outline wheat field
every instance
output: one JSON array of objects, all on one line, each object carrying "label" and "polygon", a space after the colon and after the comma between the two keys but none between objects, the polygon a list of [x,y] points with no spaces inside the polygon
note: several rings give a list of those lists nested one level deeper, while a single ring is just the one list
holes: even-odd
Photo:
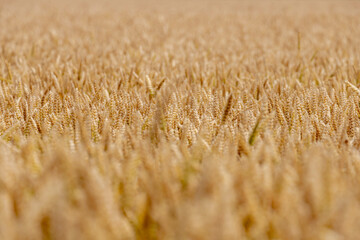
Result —
[{"label": "wheat field", "polygon": [[205,239],[249,239],[253,240],[272,239],[357,240],[360,236],[360,1],[156,1],[76,0],[72,1],[0,0],[0,240],[75,239]]}]

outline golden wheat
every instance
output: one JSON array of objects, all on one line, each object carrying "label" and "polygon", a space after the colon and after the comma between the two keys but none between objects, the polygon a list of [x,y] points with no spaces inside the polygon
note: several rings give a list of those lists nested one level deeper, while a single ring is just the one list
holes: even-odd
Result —
[{"label": "golden wheat", "polygon": [[283,2],[191,1],[75,1],[6,0],[1,2],[0,23],[0,239],[335,239],[358,239],[360,235],[360,121],[360,3],[356,1]]}]

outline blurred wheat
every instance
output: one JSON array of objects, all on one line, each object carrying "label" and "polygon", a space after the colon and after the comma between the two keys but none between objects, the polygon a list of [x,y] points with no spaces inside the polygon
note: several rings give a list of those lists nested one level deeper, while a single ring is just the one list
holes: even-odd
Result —
[{"label": "blurred wheat", "polygon": [[240,2],[230,1],[174,2],[79,1],[66,2],[26,1],[1,1],[0,21],[0,239],[327,239],[360,239],[360,120],[360,3],[348,1],[296,2]]}]

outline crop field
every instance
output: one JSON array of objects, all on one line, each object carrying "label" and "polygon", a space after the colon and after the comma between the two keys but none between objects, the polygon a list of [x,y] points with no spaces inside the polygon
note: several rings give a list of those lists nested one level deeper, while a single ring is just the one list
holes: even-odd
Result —
[{"label": "crop field", "polygon": [[360,1],[184,1],[76,0],[70,1],[0,0],[0,240],[63,240],[134,239],[219,240],[223,239],[280,240],[357,240],[360,236]]}]

